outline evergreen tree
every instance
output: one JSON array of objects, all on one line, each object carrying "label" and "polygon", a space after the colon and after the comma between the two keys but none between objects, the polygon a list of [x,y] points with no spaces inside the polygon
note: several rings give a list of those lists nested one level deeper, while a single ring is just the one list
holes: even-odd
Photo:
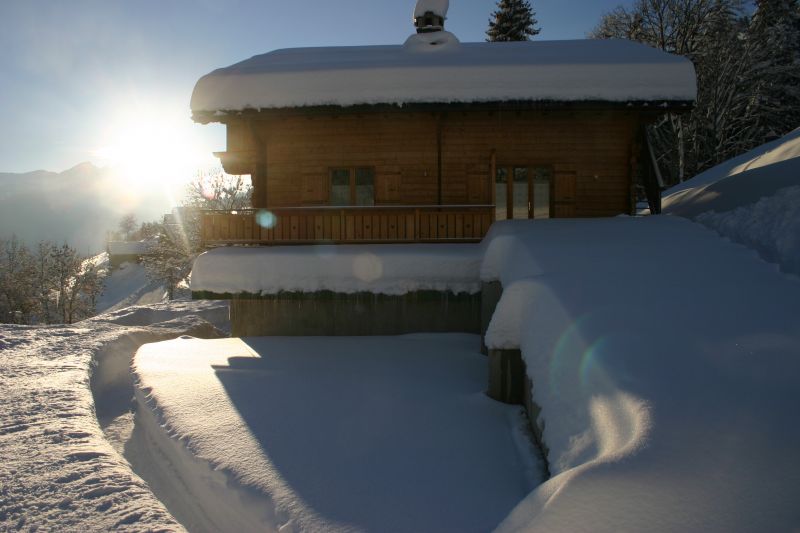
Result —
[{"label": "evergreen tree", "polygon": [[526,41],[540,33],[540,28],[536,27],[538,22],[535,18],[535,14],[528,0],[498,0],[497,8],[491,15],[487,32],[487,41],[499,42],[506,41]]}]

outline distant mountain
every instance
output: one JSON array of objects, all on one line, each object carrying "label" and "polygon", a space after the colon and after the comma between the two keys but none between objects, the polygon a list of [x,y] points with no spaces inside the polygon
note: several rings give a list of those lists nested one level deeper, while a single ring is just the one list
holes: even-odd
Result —
[{"label": "distant mountain", "polygon": [[22,174],[0,173],[0,238],[7,238],[14,234],[28,244],[34,244],[40,240],[48,239],[59,243],[66,241],[81,253],[96,253],[104,249],[107,231],[116,229],[121,216],[133,212],[139,222],[158,219],[172,208],[170,202],[160,191],[138,191],[136,187],[126,187],[126,183],[111,169],[97,167],[90,163],[82,163],[63,172],[36,171]]}]

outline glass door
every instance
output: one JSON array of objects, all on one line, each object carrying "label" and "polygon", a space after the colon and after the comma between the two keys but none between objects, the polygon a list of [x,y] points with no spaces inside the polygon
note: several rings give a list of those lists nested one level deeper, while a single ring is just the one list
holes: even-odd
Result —
[{"label": "glass door", "polygon": [[495,192],[496,220],[515,219],[540,219],[552,217],[552,171],[550,167],[544,166],[499,166],[497,170],[495,181]]},{"label": "glass door", "polygon": [[531,198],[531,192],[529,184],[529,175],[527,167],[512,167],[513,176],[512,199],[513,197],[512,210],[512,218],[517,219],[521,219],[530,218]]},{"label": "glass door", "polygon": [[531,182],[532,204],[531,218],[540,219],[551,218],[553,215],[551,206],[552,172],[549,167],[537,167],[533,169],[533,174]]}]

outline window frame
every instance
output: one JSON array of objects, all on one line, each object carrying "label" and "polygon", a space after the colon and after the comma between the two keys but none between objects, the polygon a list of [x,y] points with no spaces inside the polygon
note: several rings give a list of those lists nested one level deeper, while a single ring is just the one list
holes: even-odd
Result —
[{"label": "window frame", "polygon": [[[549,196],[548,200],[549,218],[554,218],[554,196],[555,172],[553,164],[529,163],[527,164],[496,164],[493,179],[493,187],[497,187],[498,183],[497,178],[501,170],[506,173],[506,207],[505,205],[506,216],[505,220],[535,220],[535,198],[534,187],[536,172],[537,169],[546,169],[549,173]],[[527,182],[528,202],[527,217],[523,219],[519,218],[514,219],[514,198],[513,194],[514,190],[514,175],[516,169],[525,169],[527,176]]]},{"label": "window frame", "polygon": [[[374,166],[366,165],[358,165],[356,166],[332,166],[328,168],[327,189],[327,201],[328,205],[333,206],[332,201],[333,176],[334,172],[345,170],[348,172],[349,180],[349,192],[348,197],[349,203],[345,205],[337,205],[337,207],[368,207],[377,205],[376,196],[376,170]],[[358,171],[366,169],[369,170],[372,176],[372,204],[357,204],[357,187],[356,178]]]}]

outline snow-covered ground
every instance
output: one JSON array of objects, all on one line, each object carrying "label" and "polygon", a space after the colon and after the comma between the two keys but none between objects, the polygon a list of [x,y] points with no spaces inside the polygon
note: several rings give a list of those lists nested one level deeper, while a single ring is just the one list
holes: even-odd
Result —
[{"label": "snow-covered ground", "polygon": [[[252,290],[372,290],[398,293],[423,287],[474,292],[482,281],[501,281],[504,291],[486,336],[490,348],[520,348],[532,379],[551,479],[534,488],[537,465],[520,425],[519,410],[485,399],[486,359],[474,352],[479,339],[466,335],[417,335],[389,338],[175,340],[144,347],[137,357],[137,388],[128,370],[132,353],[143,343],[188,335],[213,337],[221,334],[194,314],[224,327],[228,308],[215,302],[178,302],[120,308],[71,327],[0,326],[0,509],[0,529],[81,530],[181,530],[182,524],[198,530],[282,526],[286,529],[427,530],[576,531],[790,531],[800,527],[800,427],[795,423],[800,399],[800,282],[757,256],[756,252],[790,272],[798,251],[797,156],[797,132],[686,185],[665,200],[666,211],[708,224],[745,247],[681,216],[581,220],[511,221],[496,224],[482,246],[417,250],[407,260],[379,247],[359,246],[357,254],[312,247],[273,256],[280,270],[264,269],[264,251],[213,253],[194,290]],[[117,295],[139,285],[134,270],[121,270],[112,284]],[[232,264],[252,264],[248,276],[217,276]],[[134,393],[140,406],[135,423],[128,409]]]},{"label": "snow-covered ground", "polygon": [[490,232],[481,278],[501,281],[505,289],[486,336],[489,348],[521,348],[533,385],[533,400],[543,409],[540,417],[552,478],[531,493],[502,524],[500,531],[788,531],[800,526],[800,427],[795,423],[800,399],[800,283],[785,276],[744,247],[719,238],[715,233],[680,217],[623,218],[497,223]]},{"label": "snow-covered ground", "polygon": [[722,235],[756,250],[765,260],[779,264],[783,271],[800,276],[800,128],[782,138],[766,144],[709,170],[664,193],[663,213],[688,217],[713,229]]},{"label": "snow-covered ground", "polygon": [[[800,397],[796,387],[800,374],[800,284],[757,257],[753,251],[723,239],[702,226],[680,217],[617,218],[612,219],[499,222],[482,245],[481,281],[501,281],[504,292],[486,335],[489,348],[521,349],[534,385],[533,399],[542,409],[540,420],[551,479],[530,492],[499,527],[504,531],[717,531],[788,530],[800,524],[798,497],[800,429],[792,423]],[[137,371],[148,395],[138,397],[170,431],[172,446],[229,475],[215,483],[244,487],[250,501],[238,515],[253,521],[311,529],[359,526],[370,531],[391,528],[340,494],[327,495],[330,485],[352,495],[354,466],[338,446],[358,445],[365,462],[378,455],[388,462],[400,458],[391,445],[353,430],[349,424],[372,424],[372,401],[387,401],[372,391],[365,368],[385,365],[397,339],[245,339],[251,347],[218,346],[200,341],[190,348],[180,348],[181,341],[142,350]],[[324,269],[325,257],[307,261],[320,251],[311,246],[276,255],[277,272],[290,272],[293,260],[304,260],[316,284],[341,283],[340,277],[354,276],[353,254],[342,254],[340,268]],[[401,522],[400,530],[440,529],[460,524],[440,507],[418,523]],[[368,463],[376,478],[387,484],[372,495],[379,501],[399,502],[390,463],[381,470]],[[399,350],[397,360],[416,366],[424,377],[437,359],[420,349]],[[479,431],[507,437],[514,432],[464,410]],[[242,435],[253,451],[237,454],[221,436]],[[199,414],[203,403],[218,406],[225,422]],[[443,397],[420,396],[428,411],[451,395],[445,388]],[[394,377],[417,395],[416,381],[399,371]],[[426,262],[424,250],[418,250],[408,272]],[[463,275],[463,267],[436,271],[440,277]],[[414,413],[424,410],[409,398],[396,397]],[[441,435],[419,430],[431,447]],[[487,383],[474,381],[475,402]],[[205,284],[226,268],[208,269]],[[357,482],[377,483],[368,473],[360,473]],[[379,248],[360,247],[361,252],[380,257]],[[402,261],[389,279],[402,279]],[[261,263],[261,271],[272,272],[271,258]],[[194,353],[197,358],[169,355],[171,351]],[[451,373],[459,368],[450,355],[446,360]],[[255,517],[252,506],[273,511]],[[255,269],[246,282],[258,283]],[[271,252],[255,251],[261,261]],[[255,288],[280,290],[268,283]],[[338,459],[348,466],[336,469]]]},{"label": "snow-covered ground", "polygon": [[397,337],[337,338],[254,338],[207,341],[184,339],[143,346],[135,356],[138,414],[174,474],[173,484],[187,491],[167,505],[193,531],[488,531],[494,528],[542,478],[522,408],[491,401],[484,393],[487,380],[486,358],[479,353],[479,337],[472,335],[422,334]]},{"label": "snow-covered ground", "polygon": [[92,260],[104,273],[104,289],[96,303],[96,310],[98,314],[123,309],[130,306],[160,303],[165,300],[165,290],[161,285],[148,279],[144,266],[134,263],[124,263],[116,268],[111,268],[107,252],[95,256]]},{"label": "snow-covered ground", "polygon": [[137,325],[120,325],[116,319],[130,315],[105,315],[70,326],[41,327],[0,325],[0,394],[4,400],[0,415],[0,530],[47,531],[181,531],[181,527],[109,442],[100,427],[97,415],[109,422],[129,406],[132,389],[127,371],[132,351],[142,344],[183,335],[218,336],[211,324],[191,314],[218,315],[220,304],[198,303],[191,310],[186,307],[170,313],[162,310],[160,317],[171,321],[150,325],[147,320],[140,320]]}]

